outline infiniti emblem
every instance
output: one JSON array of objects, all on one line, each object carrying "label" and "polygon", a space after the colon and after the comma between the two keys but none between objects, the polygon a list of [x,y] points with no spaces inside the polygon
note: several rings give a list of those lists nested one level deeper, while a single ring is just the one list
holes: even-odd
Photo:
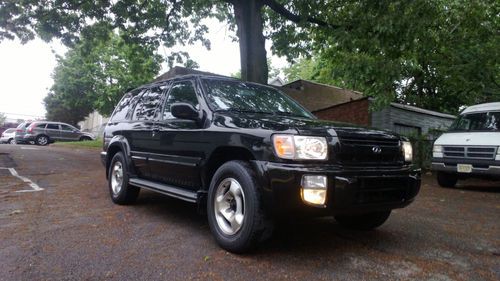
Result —
[{"label": "infiniti emblem", "polygon": [[372,148],[372,152],[376,154],[380,154],[382,151],[381,147],[377,146],[373,146]]}]

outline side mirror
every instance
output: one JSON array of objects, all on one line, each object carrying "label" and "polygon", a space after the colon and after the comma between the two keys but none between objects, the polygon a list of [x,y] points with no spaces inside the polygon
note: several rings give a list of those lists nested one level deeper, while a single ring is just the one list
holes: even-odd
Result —
[{"label": "side mirror", "polygon": [[173,103],[170,108],[172,116],[173,116],[180,119],[186,119],[190,120],[199,121],[200,117],[198,110],[195,109],[191,104],[185,103]]}]

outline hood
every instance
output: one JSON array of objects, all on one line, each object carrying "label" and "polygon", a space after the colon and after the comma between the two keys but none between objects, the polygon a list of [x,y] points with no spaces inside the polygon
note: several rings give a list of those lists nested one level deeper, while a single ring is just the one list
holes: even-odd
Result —
[{"label": "hood", "polygon": [[293,117],[279,115],[230,113],[224,114],[216,114],[214,117],[214,124],[218,126],[246,129],[261,129],[287,133],[297,133],[301,135],[324,136],[347,138],[365,138],[385,140],[401,139],[399,135],[386,131],[378,130],[349,124],[316,119]]},{"label": "hood", "polygon": [[500,146],[500,132],[451,132],[441,135],[435,142],[435,144],[442,145],[465,145],[476,146],[474,145],[483,146]]}]

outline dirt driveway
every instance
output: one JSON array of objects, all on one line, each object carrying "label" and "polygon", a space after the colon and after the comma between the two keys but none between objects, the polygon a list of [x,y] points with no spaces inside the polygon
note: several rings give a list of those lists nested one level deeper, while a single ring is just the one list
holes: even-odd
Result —
[{"label": "dirt driveway", "polygon": [[193,205],[142,190],[137,204],[130,206],[116,206],[109,200],[103,167],[99,161],[98,151],[92,150],[16,145],[0,145],[0,280],[102,280],[106,279],[123,280],[375,280],[500,280],[500,182],[464,181],[455,189],[438,188],[431,176],[425,176],[421,192],[415,203],[405,209],[396,210],[386,224],[372,232],[356,232],[343,229],[331,219],[299,221],[279,227],[273,238],[251,254],[241,256],[230,254],[219,248],[212,239],[205,216],[198,215]]}]

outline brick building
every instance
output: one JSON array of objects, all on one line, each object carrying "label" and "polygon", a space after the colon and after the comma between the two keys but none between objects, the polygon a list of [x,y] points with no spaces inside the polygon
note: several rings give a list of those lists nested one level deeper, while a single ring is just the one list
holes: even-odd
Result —
[{"label": "brick building", "polygon": [[433,129],[445,130],[452,124],[456,117],[451,115],[402,104],[392,103],[388,106],[377,111],[370,111],[371,99],[363,96],[362,93],[344,89],[337,87],[304,80],[299,80],[283,85],[280,89],[304,106],[319,118],[322,119],[355,124],[370,127],[389,130],[406,135],[413,134],[426,134]]}]

